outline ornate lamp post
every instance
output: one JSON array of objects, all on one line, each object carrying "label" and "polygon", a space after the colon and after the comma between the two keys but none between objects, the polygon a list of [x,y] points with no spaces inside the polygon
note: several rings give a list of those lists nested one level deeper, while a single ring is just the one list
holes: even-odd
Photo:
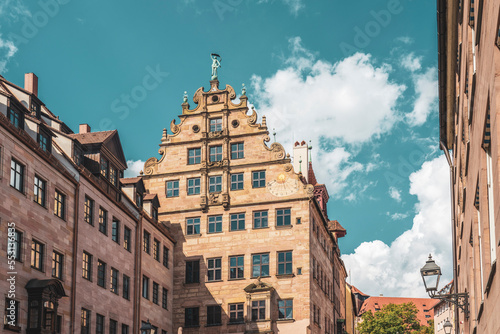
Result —
[{"label": "ornate lamp post", "polygon": [[153,327],[149,321],[149,318],[146,323],[142,323],[144,324],[140,327],[140,333],[143,334],[150,334]]},{"label": "ornate lamp post", "polygon": [[[431,255],[429,255],[429,259],[427,260],[425,265],[420,270],[422,278],[424,282],[425,287],[428,294],[431,298],[438,299],[452,303],[458,307],[464,312],[466,318],[467,320],[469,316],[468,301],[468,292],[460,293],[452,293],[446,294],[438,291],[438,287],[439,281],[441,274],[441,268],[436,264]],[[451,324],[448,320],[447,322],[449,325],[449,332],[446,333],[451,333]]]},{"label": "ornate lamp post", "polygon": [[451,334],[452,328],[453,327],[450,321],[448,320],[446,320],[446,321],[443,326],[443,327],[445,334]]}]

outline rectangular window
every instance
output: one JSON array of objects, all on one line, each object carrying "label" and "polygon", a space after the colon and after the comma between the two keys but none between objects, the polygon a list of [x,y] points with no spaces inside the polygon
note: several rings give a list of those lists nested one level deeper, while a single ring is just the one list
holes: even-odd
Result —
[{"label": "rectangular window", "polygon": [[199,283],[199,265],[200,261],[198,260],[194,260],[196,261],[186,261],[186,275],[185,279],[187,284],[192,283]]},{"label": "rectangular window", "polygon": [[160,250],[161,246],[160,241],[159,241],[156,239],[154,239],[153,248],[153,258],[159,262],[160,262]]},{"label": "rectangular window", "polygon": [[93,225],[93,217],[94,205],[94,201],[88,197],[86,195],[85,197],[84,216],[84,220],[91,225]]},{"label": "rectangular window", "polygon": [[152,301],[154,304],[158,304],[159,300],[159,284],[155,282],[153,282],[152,300]]},{"label": "rectangular window", "polygon": [[264,277],[269,276],[269,253],[265,253],[267,254],[257,254],[252,256],[252,276],[253,278],[258,277]]},{"label": "rectangular window", "polygon": [[215,326],[220,325],[222,324],[221,317],[221,306],[219,305],[209,305],[211,306],[207,306],[207,326]]},{"label": "rectangular window", "polygon": [[96,334],[103,334],[104,332],[104,316],[100,314],[96,314]]},{"label": "rectangular window", "polygon": [[222,118],[212,118],[214,119],[210,119],[210,132],[222,131]]},{"label": "rectangular window", "polygon": [[119,241],[120,223],[117,219],[113,217],[112,226],[112,240],[117,243],[121,243]]},{"label": "rectangular window", "polygon": [[44,207],[45,207],[46,203],[46,182],[36,175],[35,174],[34,181],[34,201],[40,205]]},{"label": "rectangular window", "polygon": [[9,108],[8,111],[8,117],[11,123],[17,128],[23,129],[24,127],[23,121],[22,117],[21,112]]},{"label": "rectangular window", "polygon": [[197,164],[201,163],[201,148],[195,148],[193,149],[189,149],[188,152],[188,164]]},{"label": "rectangular window", "polygon": [[148,299],[149,299],[149,278],[147,276],[143,276],[142,289],[142,297]]},{"label": "rectangular window", "polygon": [[158,221],[158,209],[156,207],[152,207],[152,218],[156,221]]},{"label": "rectangular window", "polygon": [[109,171],[109,179],[112,185],[117,186],[118,182],[117,181],[117,177],[118,175],[116,167],[110,166]]},{"label": "rectangular window", "polygon": [[105,279],[106,267],[106,263],[100,260],[98,260],[97,265],[97,285],[103,287],[105,287],[106,277]]},{"label": "rectangular window", "polygon": [[100,162],[100,169],[101,175],[105,177],[107,180],[108,176],[109,163],[106,159],[101,157]]},{"label": "rectangular window", "polygon": [[91,315],[90,311],[84,308],[82,308],[81,311],[81,334],[90,334],[90,327]]},{"label": "rectangular window", "polygon": [[267,319],[266,318],[266,314],[265,300],[262,300],[258,301],[252,301],[252,309],[251,307],[252,315],[252,321],[263,320]]},{"label": "rectangular window", "polygon": [[278,252],[278,275],[292,274],[292,251],[287,251],[285,252]]},{"label": "rectangular window", "polygon": [[195,195],[200,194],[200,189],[201,189],[200,185],[201,183],[201,179],[199,178],[192,178],[187,180],[187,194],[190,195]]},{"label": "rectangular window", "polygon": [[240,159],[244,158],[244,144],[242,143],[233,143],[235,144],[231,144],[231,159]]},{"label": "rectangular window", "polygon": [[175,180],[171,181],[167,181],[166,184],[166,196],[169,197],[178,197],[179,195],[179,180]]},{"label": "rectangular window", "polygon": [[185,308],[185,327],[195,327],[199,326],[199,307],[193,307],[189,308]]},{"label": "rectangular window", "polygon": [[43,244],[35,240],[32,240],[31,261],[31,267],[41,271],[43,271],[44,246]]},{"label": "rectangular window", "polygon": [[243,323],[244,321],[244,303],[235,303],[233,304],[229,304],[229,313],[230,317],[229,322],[232,323]]},{"label": "rectangular window", "polygon": [[143,207],[143,197],[141,193],[137,192],[136,193],[136,205],[141,208]]},{"label": "rectangular window", "polygon": [[264,228],[268,227],[268,211],[266,210],[264,211],[255,211],[253,214],[253,228],[257,229],[258,228]]},{"label": "rectangular window", "polygon": [[239,279],[244,278],[244,256],[231,256],[233,257],[229,257],[229,271],[230,273],[229,278],[232,279]]},{"label": "rectangular window", "polygon": [[126,276],[128,275],[123,275],[123,280],[122,295],[125,299],[129,300],[130,296],[130,277]]},{"label": "rectangular window", "polygon": [[167,268],[169,268],[169,249],[165,246],[163,246],[163,266]]},{"label": "rectangular window", "polygon": [[222,176],[212,176],[210,177],[209,178],[209,193],[220,192],[221,192],[222,188]]},{"label": "rectangular window", "polygon": [[116,294],[118,294],[118,281],[119,271],[114,268],[111,268],[110,275],[110,291]]},{"label": "rectangular window", "polygon": [[108,212],[104,209],[101,206],[99,209],[99,231],[104,234],[107,235],[107,224]]},{"label": "rectangular window", "polygon": [[166,288],[162,288],[162,308],[167,309],[168,309],[168,290]]},{"label": "rectangular window", "polygon": [[220,145],[218,146],[213,146],[209,148],[209,161],[211,162],[215,162],[222,161],[222,146]]},{"label": "rectangular window", "polygon": [[276,214],[277,226],[284,226],[291,225],[291,210],[289,209],[278,209],[277,211],[276,209]]},{"label": "rectangular window", "polygon": [[266,186],[266,172],[264,171],[254,171],[256,172],[252,172],[252,187],[255,188],[261,188]]},{"label": "rectangular window", "polygon": [[196,218],[188,218],[186,221],[187,233],[185,234],[190,235],[200,234],[200,218],[198,217]]},{"label": "rectangular window", "polygon": [[[19,332],[21,331],[19,315],[20,315],[19,308],[19,301],[17,301],[13,299],[5,298],[5,307],[4,328],[7,329]],[[7,315],[9,315],[9,318],[7,318]]]},{"label": "rectangular window", "polygon": [[117,321],[116,321],[112,319],[110,319],[109,328],[109,334],[115,334],[117,333],[117,329],[118,325],[117,326]]},{"label": "rectangular window", "polygon": [[54,277],[62,280],[63,274],[63,263],[64,257],[61,253],[54,251],[53,250],[52,261],[52,277]]},{"label": "rectangular window", "polygon": [[240,213],[238,214],[231,214],[230,219],[230,230],[233,231],[240,230],[244,230],[245,228],[245,213]]},{"label": "rectangular window", "polygon": [[148,254],[150,254],[150,233],[145,230],[144,229],[143,240],[143,251],[147,253]]},{"label": "rectangular window", "polygon": [[245,174],[241,173],[237,173],[235,174],[231,174],[231,190],[242,190],[244,186],[243,175]]},{"label": "rectangular window", "polygon": [[54,214],[60,218],[64,219],[65,215],[65,198],[66,196],[57,190],[55,190],[55,197]]},{"label": "rectangular window", "polygon": [[92,280],[92,255],[84,251],[83,253],[82,266],[82,277],[90,281]]},{"label": "rectangular window", "polygon": [[13,158],[11,161],[11,172],[10,185],[16,189],[21,192],[24,192],[24,169],[25,167],[15,160]]},{"label": "rectangular window", "polygon": [[124,230],[124,235],[123,246],[126,250],[130,252],[131,250],[131,230],[127,227],[125,225]]},{"label": "rectangular window", "polygon": [[211,259],[207,259],[207,280],[210,281],[220,281],[221,279],[221,258],[213,258]]},{"label": "rectangular window", "polygon": [[40,132],[39,132],[37,136],[37,141],[42,150],[47,152],[51,152],[51,149],[50,138],[47,134]]},{"label": "rectangular window", "polygon": [[212,216],[208,217],[208,233],[213,233],[222,232],[222,215],[217,215],[219,216]]},{"label": "rectangular window", "polygon": [[21,262],[22,248],[22,232],[15,230],[14,232],[13,243],[8,245],[11,246],[8,250],[8,255],[12,257],[13,256],[15,260]]},{"label": "rectangular window", "polygon": [[278,300],[279,318],[280,319],[293,319],[293,299],[287,299],[283,300]]}]

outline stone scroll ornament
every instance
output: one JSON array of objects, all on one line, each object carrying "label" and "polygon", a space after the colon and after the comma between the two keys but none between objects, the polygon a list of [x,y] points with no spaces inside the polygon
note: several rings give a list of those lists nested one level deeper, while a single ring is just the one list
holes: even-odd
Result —
[{"label": "stone scroll ornament", "polygon": [[158,164],[162,162],[164,160],[165,156],[165,150],[162,148],[160,148],[158,152],[162,156],[159,161],[156,157],[152,157],[147,160],[144,165],[144,173],[147,175],[152,175],[157,168]]},{"label": "stone scroll ornament", "polygon": [[272,143],[270,147],[268,147],[266,143],[270,141],[270,139],[269,135],[265,135],[263,139],[263,144],[266,149],[274,153],[273,156],[276,160],[280,160],[285,158],[285,150],[281,144],[276,142]]}]

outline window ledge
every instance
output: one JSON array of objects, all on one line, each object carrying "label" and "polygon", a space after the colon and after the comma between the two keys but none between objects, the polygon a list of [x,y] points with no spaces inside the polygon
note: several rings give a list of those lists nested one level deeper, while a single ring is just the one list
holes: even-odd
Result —
[{"label": "window ledge", "polygon": [[295,277],[295,274],[291,273],[293,274],[277,274],[276,277],[279,278],[291,278]]},{"label": "window ledge", "polygon": [[295,319],[291,318],[293,319],[288,319],[285,318],[281,319],[277,319],[278,322],[286,323],[290,323],[295,322]]},{"label": "window ledge", "polygon": [[231,281],[246,280],[246,278],[244,277],[240,278],[230,278],[227,280]]},{"label": "window ledge", "polygon": [[276,229],[290,229],[294,226],[290,224],[291,225],[279,225],[281,226],[276,225]]},{"label": "window ledge", "polygon": [[197,325],[184,325],[184,328],[198,328],[201,326]]},{"label": "window ledge", "polygon": [[223,282],[223,280],[221,279],[219,280],[212,280],[208,281],[208,280],[204,283],[212,283]]},{"label": "window ledge", "polygon": [[222,326],[222,323],[219,323],[215,324],[206,324],[205,327],[211,327]]},{"label": "window ledge", "polygon": [[269,229],[269,226],[264,226],[266,227],[253,227],[254,230],[262,230]]},{"label": "window ledge", "polygon": [[239,321],[230,321],[226,324],[229,325],[238,325],[245,324],[245,321],[243,320]]},{"label": "window ledge", "polygon": [[193,286],[200,285],[200,284],[199,282],[195,282],[189,283],[184,282],[183,285],[186,286]]},{"label": "window ledge", "polygon": [[[268,278],[272,276],[268,275],[266,276],[261,276],[259,277],[262,278]],[[259,276],[254,276],[256,277],[250,277],[253,279],[257,279]]]},{"label": "window ledge", "polygon": [[4,329],[11,331],[17,332],[21,332],[21,327],[19,326],[14,326],[6,324],[4,325]]},{"label": "window ledge", "polygon": [[200,233],[198,234],[188,234],[190,235],[186,234],[185,237],[188,238],[198,238],[202,236],[202,234]]}]

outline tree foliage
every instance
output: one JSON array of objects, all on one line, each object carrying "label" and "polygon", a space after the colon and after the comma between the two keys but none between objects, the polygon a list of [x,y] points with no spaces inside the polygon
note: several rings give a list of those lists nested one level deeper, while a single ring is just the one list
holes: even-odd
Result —
[{"label": "tree foliage", "polygon": [[[374,314],[370,311],[365,312],[362,316],[362,321],[357,327],[360,334],[399,334],[418,333],[433,334],[433,327],[427,326],[420,326],[420,322],[417,318],[418,309],[411,301],[410,303],[400,304],[389,304],[383,307]],[[432,332],[428,331],[432,328]]]}]

